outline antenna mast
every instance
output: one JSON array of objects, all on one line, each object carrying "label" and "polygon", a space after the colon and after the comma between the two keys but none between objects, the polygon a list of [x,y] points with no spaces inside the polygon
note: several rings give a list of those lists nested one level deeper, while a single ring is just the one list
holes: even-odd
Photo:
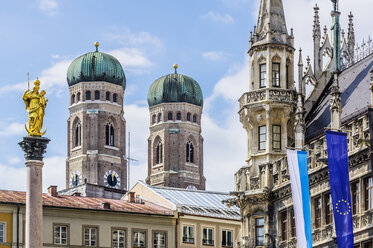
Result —
[{"label": "antenna mast", "polygon": [[127,162],[128,160],[127,169],[128,173],[127,174],[127,191],[131,190],[130,189],[130,163],[131,159],[130,152],[130,132],[128,132],[128,155]]}]

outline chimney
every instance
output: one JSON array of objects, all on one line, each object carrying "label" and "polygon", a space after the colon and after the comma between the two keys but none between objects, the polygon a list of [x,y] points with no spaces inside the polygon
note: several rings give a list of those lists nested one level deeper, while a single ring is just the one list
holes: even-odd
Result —
[{"label": "chimney", "polygon": [[56,197],[58,196],[57,187],[58,186],[49,186],[48,190],[48,194],[51,196]]},{"label": "chimney", "polygon": [[129,192],[129,202],[131,203],[135,203],[135,192]]},{"label": "chimney", "polygon": [[109,202],[102,202],[103,208],[106,209],[111,209],[111,206]]}]

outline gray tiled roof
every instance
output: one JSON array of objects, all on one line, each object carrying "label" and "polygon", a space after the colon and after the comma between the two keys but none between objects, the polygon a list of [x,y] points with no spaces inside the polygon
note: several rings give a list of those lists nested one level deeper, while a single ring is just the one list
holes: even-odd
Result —
[{"label": "gray tiled roof", "polygon": [[240,220],[240,213],[238,207],[232,207],[230,208],[221,202],[224,200],[230,199],[231,197],[228,193],[222,192],[217,192],[197,190],[192,190],[176,188],[166,187],[158,187],[147,185],[145,185],[155,192],[160,195],[167,200],[176,205],[180,212],[195,215],[231,219],[236,220]]},{"label": "gray tiled roof", "polygon": [[[363,112],[367,109],[367,106],[371,104],[371,97],[369,88],[370,84],[370,71],[373,66],[373,55],[371,55],[342,72],[339,77],[339,83],[342,101],[342,122],[347,120],[354,116]],[[330,82],[318,103],[317,107],[315,108],[307,121],[306,136],[306,142],[325,133],[324,128],[330,126],[331,117],[329,109],[330,107],[330,98],[331,82]]]}]

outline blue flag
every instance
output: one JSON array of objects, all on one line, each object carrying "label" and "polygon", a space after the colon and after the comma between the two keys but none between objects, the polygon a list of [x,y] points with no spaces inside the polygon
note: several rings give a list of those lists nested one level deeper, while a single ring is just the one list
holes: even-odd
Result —
[{"label": "blue flag", "polygon": [[348,159],[347,142],[347,134],[338,132],[326,131],[329,173],[330,183],[334,217],[338,248],[353,248],[353,236],[352,213],[352,209],[349,179]]}]

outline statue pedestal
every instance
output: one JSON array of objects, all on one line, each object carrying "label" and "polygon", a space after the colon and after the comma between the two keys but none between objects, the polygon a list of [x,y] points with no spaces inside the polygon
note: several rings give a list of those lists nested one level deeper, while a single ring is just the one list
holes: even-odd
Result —
[{"label": "statue pedestal", "polygon": [[26,188],[26,221],[25,240],[26,248],[43,248],[43,225],[42,227],[43,219],[42,188],[42,179],[43,155],[46,151],[47,145],[50,140],[47,138],[26,136],[19,144],[25,153],[26,162],[25,163],[27,171]]}]

